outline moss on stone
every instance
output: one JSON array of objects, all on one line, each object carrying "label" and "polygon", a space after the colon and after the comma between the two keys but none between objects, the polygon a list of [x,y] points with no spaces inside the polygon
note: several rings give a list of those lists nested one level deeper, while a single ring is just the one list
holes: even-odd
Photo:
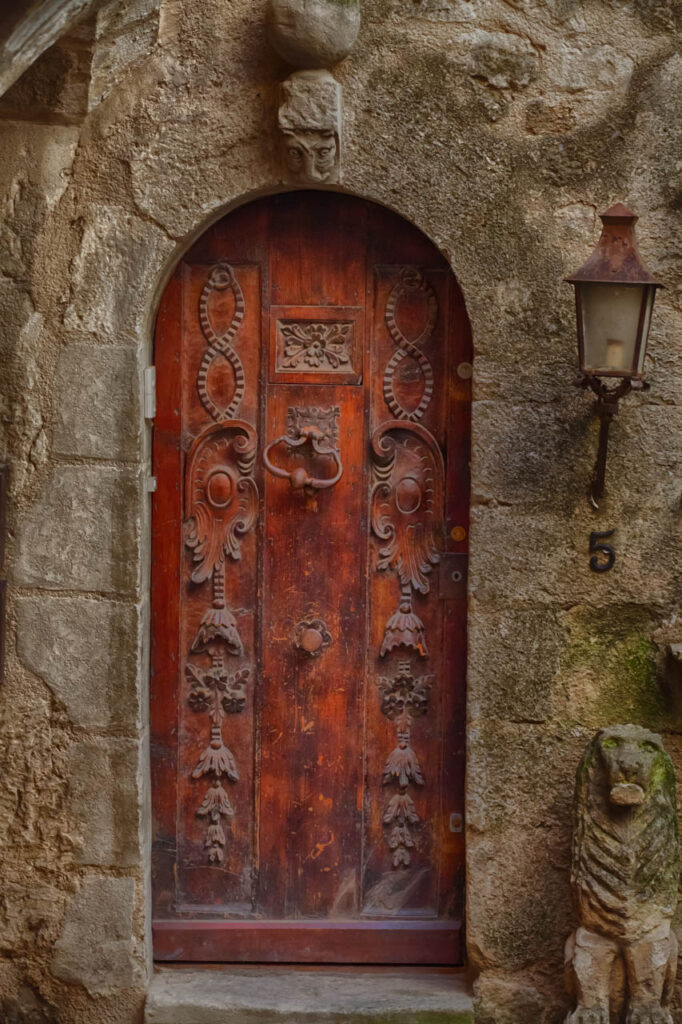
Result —
[{"label": "moss on stone", "polygon": [[581,607],[570,610],[566,618],[569,639],[560,662],[560,689],[564,690],[568,721],[597,727],[616,722],[631,722],[657,728],[670,713],[665,692],[657,673],[657,647],[651,638],[655,625],[649,612],[642,609],[622,606],[617,608],[599,609]]}]

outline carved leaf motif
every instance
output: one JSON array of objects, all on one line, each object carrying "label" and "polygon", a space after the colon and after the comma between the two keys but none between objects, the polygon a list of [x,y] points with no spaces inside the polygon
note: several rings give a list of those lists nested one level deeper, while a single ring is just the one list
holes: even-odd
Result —
[{"label": "carved leaf motif", "polygon": [[241,556],[241,538],[256,524],[258,512],[258,491],[251,473],[254,465],[257,440],[255,430],[245,421],[231,420],[207,428],[195,441],[188,455],[186,477],[185,502],[185,542],[193,551],[194,568],[191,579],[198,584],[204,581],[229,557],[237,561]]},{"label": "carved leaf motif", "polygon": [[204,750],[196,767],[192,773],[192,778],[198,778],[209,773],[213,773],[217,776],[224,775],[232,781],[238,781],[239,774],[233,753],[221,742],[212,740],[209,746]]},{"label": "carved leaf motif", "polygon": [[399,787],[405,788],[412,782],[420,786],[425,784],[425,780],[415,752],[399,734],[399,744],[388,756],[383,772],[383,783],[386,784],[394,780],[398,782]]},{"label": "carved leaf motif", "polygon": [[372,441],[376,479],[371,498],[372,529],[378,538],[386,542],[379,552],[378,570],[396,569],[402,585],[408,584],[423,595],[429,591],[428,575],[439,560],[439,549],[442,545],[444,466],[441,451],[434,437],[421,425],[394,420],[385,422],[375,431]]},{"label": "carved leaf motif", "polygon": [[383,818],[384,824],[390,824],[394,822],[401,824],[414,824],[418,823],[420,819],[415,807],[414,802],[409,794],[404,792],[400,792],[392,796],[385,808]]},{"label": "carved leaf motif", "polygon": [[227,793],[217,780],[209,789],[200,807],[196,812],[198,816],[209,816],[214,821],[219,820],[219,816],[233,816],[234,811]]}]

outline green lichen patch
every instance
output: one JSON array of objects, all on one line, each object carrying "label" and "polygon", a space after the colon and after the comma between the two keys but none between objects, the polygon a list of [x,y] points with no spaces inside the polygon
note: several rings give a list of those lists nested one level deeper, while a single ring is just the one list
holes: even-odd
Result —
[{"label": "green lichen patch", "polygon": [[576,607],[566,614],[567,641],[560,660],[557,707],[563,706],[562,717],[572,724],[597,728],[608,724],[630,722],[653,728],[670,727],[671,711],[662,678],[657,670],[658,650],[651,637],[657,625],[649,612],[642,608],[622,607],[602,609]]}]

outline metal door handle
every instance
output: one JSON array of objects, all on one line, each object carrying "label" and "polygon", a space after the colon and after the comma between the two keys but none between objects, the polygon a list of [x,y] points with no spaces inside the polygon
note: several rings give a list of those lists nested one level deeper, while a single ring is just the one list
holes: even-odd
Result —
[{"label": "metal door handle", "polygon": [[[266,468],[273,476],[289,480],[290,486],[295,490],[304,489],[310,493],[320,490],[333,487],[341,478],[343,471],[339,450],[324,443],[324,434],[317,426],[310,424],[300,428],[299,437],[295,438],[288,435],[283,435],[267,444],[263,453],[263,460]],[[337,469],[333,477],[320,479],[311,477],[306,470],[302,467],[289,471],[275,465],[270,461],[269,454],[274,447],[283,443],[294,449],[310,444],[315,454],[331,456],[335,461]]]}]

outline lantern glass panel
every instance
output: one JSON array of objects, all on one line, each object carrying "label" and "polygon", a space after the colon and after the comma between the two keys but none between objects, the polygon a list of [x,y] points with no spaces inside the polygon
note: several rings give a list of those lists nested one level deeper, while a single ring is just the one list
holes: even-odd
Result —
[{"label": "lantern glass panel", "polygon": [[[583,372],[619,376],[630,376],[640,373],[644,355],[645,344],[641,345],[638,354],[637,345],[641,312],[646,290],[653,294],[654,289],[643,285],[625,285],[581,282],[579,286],[582,321],[583,358]],[[647,331],[653,301],[649,300],[645,326]],[[647,337],[644,331],[643,340]]]},{"label": "lantern glass panel", "polygon": [[652,311],[656,292],[655,286],[646,286],[645,306],[642,330],[642,334],[638,358],[637,373],[642,375],[651,320]]}]

